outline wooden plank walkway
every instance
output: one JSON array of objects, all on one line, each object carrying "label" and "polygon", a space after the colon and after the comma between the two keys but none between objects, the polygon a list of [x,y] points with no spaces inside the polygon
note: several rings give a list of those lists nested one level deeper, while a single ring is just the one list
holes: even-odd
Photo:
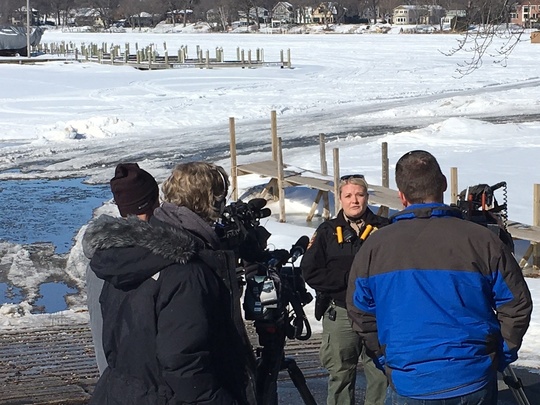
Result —
[{"label": "wooden plank walkway", "polygon": [[[94,351],[88,323],[78,324],[74,323],[41,328],[4,331],[0,334],[0,405],[80,405],[88,403],[98,378],[98,373],[94,358]],[[286,355],[293,357],[307,380],[308,385],[318,404],[325,403],[326,391],[327,371],[321,367],[318,354],[321,341],[321,334],[314,334],[308,341],[288,340],[285,347]],[[302,402],[287,373],[284,371],[279,374],[278,385],[278,401],[279,405],[301,404]],[[538,375],[521,368],[513,368],[525,386],[525,391],[532,405],[540,405],[540,384],[538,384]],[[514,405],[515,403],[507,387],[499,380],[499,405]],[[362,403],[365,386],[365,379],[360,362],[357,380],[357,405]],[[252,335],[252,342],[256,335]]]},{"label": "wooden plank walkway", "polygon": [[[333,176],[326,175],[289,165],[284,165],[284,181],[286,186],[304,186],[325,192],[334,192]],[[385,206],[395,210],[401,210],[402,206],[396,191],[380,186],[369,184],[369,199],[371,204]],[[238,175],[249,174],[257,174],[266,177],[275,179],[278,171],[277,166],[277,162],[270,160],[242,165],[237,166],[237,171]]]},{"label": "wooden plank walkway", "polygon": [[[285,186],[304,186],[325,192],[334,192],[333,177],[319,173],[284,164],[284,180]],[[369,198],[370,204],[387,207],[393,210],[399,210],[404,209],[398,197],[398,191],[392,189],[376,185],[369,184]],[[278,169],[277,162],[270,160],[247,164],[237,165],[237,175],[256,174],[273,179],[277,178]],[[507,224],[507,229],[512,235],[514,239],[518,239],[525,240],[536,243],[540,243],[540,227],[524,224],[520,222],[508,219]]]}]

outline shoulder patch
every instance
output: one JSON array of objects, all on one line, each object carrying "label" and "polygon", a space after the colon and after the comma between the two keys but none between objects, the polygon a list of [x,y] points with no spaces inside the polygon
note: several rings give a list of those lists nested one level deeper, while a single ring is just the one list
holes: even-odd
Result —
[{"label": "shoulder patch", "polygon": [[317,233],[316,231],[315,231],[310,240],[308,245],[306,249],[307,250],[312,246],[315,240]]}]

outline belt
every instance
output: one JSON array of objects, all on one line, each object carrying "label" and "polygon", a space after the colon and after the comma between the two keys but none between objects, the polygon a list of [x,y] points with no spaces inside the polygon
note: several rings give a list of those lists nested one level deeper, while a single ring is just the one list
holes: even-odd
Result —
[{"label": "belt", "polygon": [[344,301],[340,301],[333,299],[332,298],[331,302],[333,305],[346,309],[346,303]]}]

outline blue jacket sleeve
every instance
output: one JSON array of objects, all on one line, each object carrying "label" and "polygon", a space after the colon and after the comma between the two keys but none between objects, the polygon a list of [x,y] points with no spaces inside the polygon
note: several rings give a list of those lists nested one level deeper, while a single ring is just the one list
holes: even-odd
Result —
[{"label": "blue jacket sleeve", "polygon": [[500,326],[503,340],[498,367],[499,371],[503,371],[508,365],[517,359],[517,353],[522,343],[523,338],[529,326],[532,310],[532,300],[531,295],[521,269],[518,264],[513,255],[507,247],[503,246],[500,253],[497,257],[497,263],[493,263],[497,271],[493,274],[492,291],[494,301],[495,309]]},{"label": "blue jacket sleeve", "polygon": [[380,347],[378,336],[377,324],[375,316],[376,305],[369,285],[369,280],[367,276],[367,266],[369,259],[367,251],[360,249],[353,262],[349,276],[347,295],[347,309],[349,317],[353,324],[353,329],[361,336],[369,356],[373,358],[376,363],[379,358],[384,361],[383,352]]}]

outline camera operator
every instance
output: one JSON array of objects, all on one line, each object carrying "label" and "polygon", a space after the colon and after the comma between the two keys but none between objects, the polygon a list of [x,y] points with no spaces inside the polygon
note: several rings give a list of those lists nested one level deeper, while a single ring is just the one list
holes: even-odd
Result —
[{"label": "camera operator", "polygon": [[201,162],[178,164],[162,187],[164,203],[156,209],[149,223],[130,219],[116,219],[102,227],[89,227],[86,233],[95,251],[90,268],[105,282],[100,299],[104,319],[103,342],[108,365],[96,387],[90,403],[100,405],[110,403],[131,405],[188,403],[193,404],[239,405],[254,404],[252,351],[246,340],[245,330],[236,308],[239,297],[233,258],[228,257],[227,252],[219,250],[219,241],[213,227],[225,205],[228,184],[227,175],[221,167]]},{"label": "camera operator", "polygon": [[338,192],[342,208],[336,218],[325,222],[319,226],[312,238],[309,246],[302,259],[300,267],[305,281],[317,292],[316,311],[316,319],[322,318],[323,333],[320,351],[320,361],[329,373],[327,405],[355,405],[355,392],[356,370],[359,358],[362,358],[367,381],[365,405],[381,405],[384,400],[387,384],[387,380],[383,373],[376,368],[370,357],[366,354],[359,336],[353,329],[346,308],[346,293],[349,271],[355,255],[372,227],[378,228],[387,224],[388,220],[373,213],[368,206],[368,186],[362,175],[349,175],[341,177]]}]

